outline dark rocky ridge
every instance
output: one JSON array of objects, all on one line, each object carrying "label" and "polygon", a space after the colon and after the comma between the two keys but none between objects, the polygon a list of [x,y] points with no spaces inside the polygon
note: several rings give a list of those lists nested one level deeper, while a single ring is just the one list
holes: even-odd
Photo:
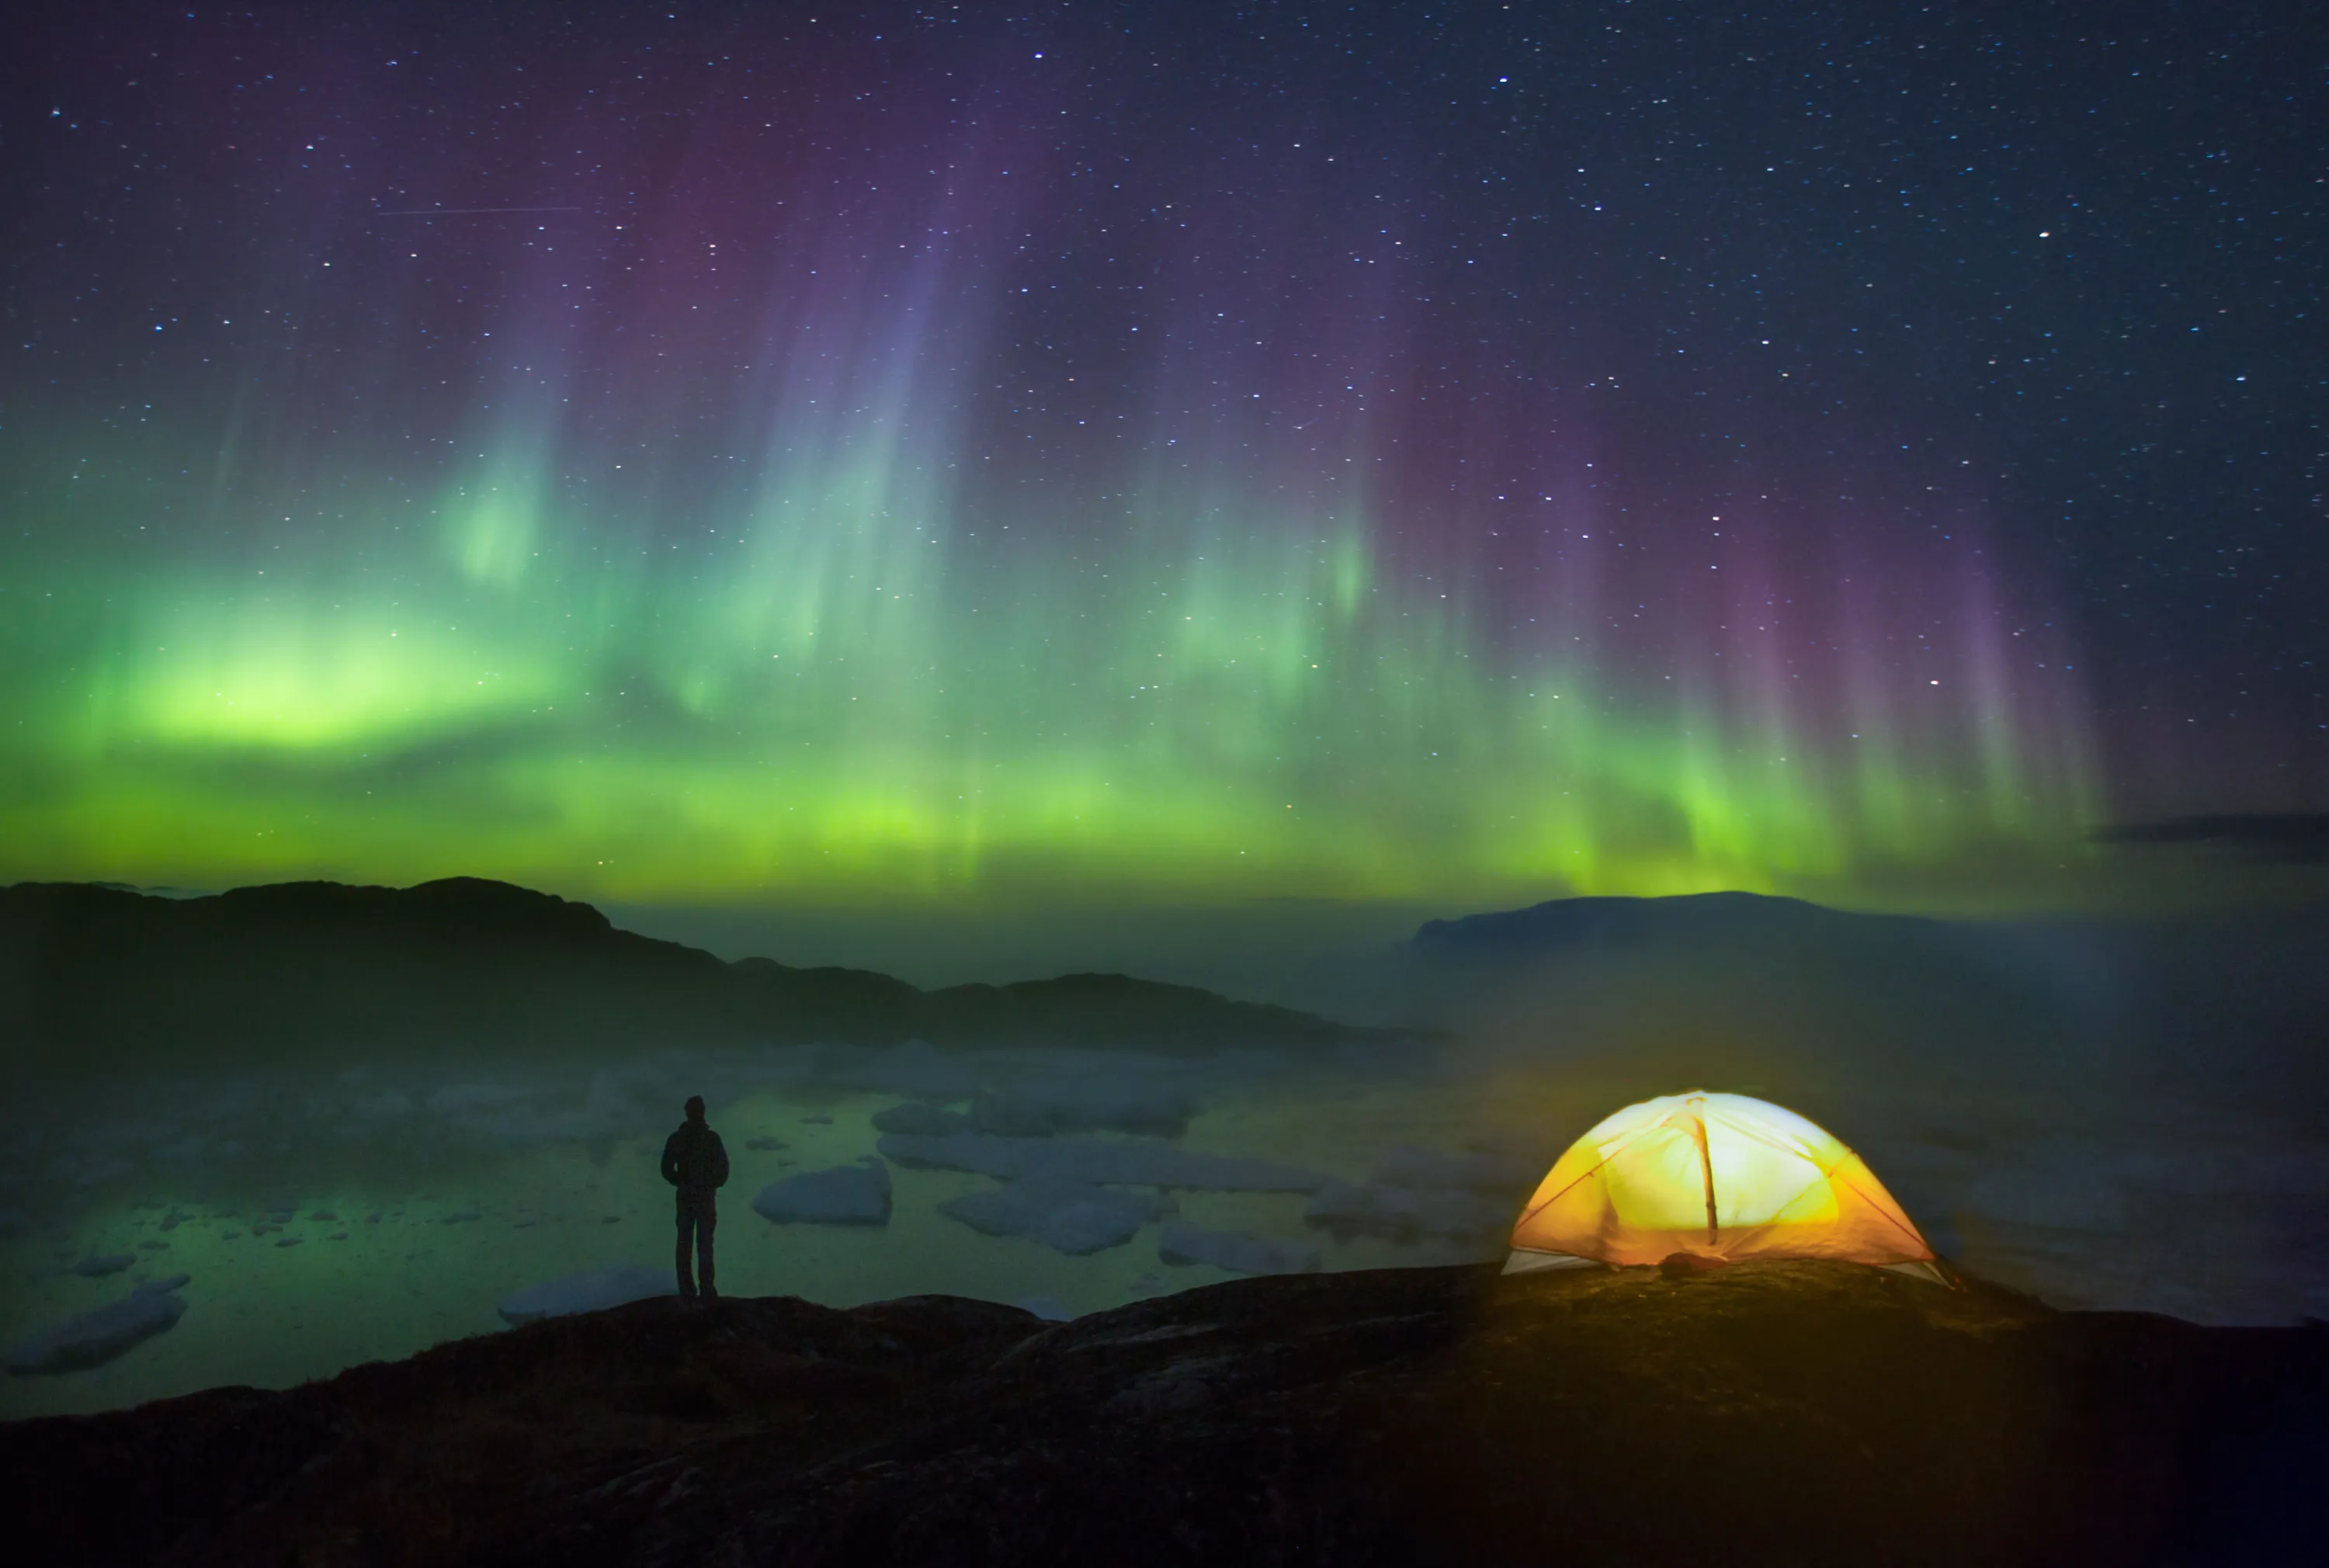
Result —
[{"label": "dark rocky ridge", "polygon": [[405,889],[310,882],[242,888],[210,897],[166,898],[80,884],[22,884],[0,889],[0,1068],[16,1076],[159,1066],[363,1056],[383,1050],[559,1052],[657,1044],[709,1045],[832,1041],[881,1046],[917,1038],[942,1046],[1057,1041],[1178,1050],[1261,1046],[1314,1047],[1394,1038],[1281,1008],[1231,1000],[1200,990],[1100,974],[925,991],[888,975],[840,968],[795,968],[758,957],[729,964],[705,952],[617,929],[594,907],[497,882],[456,878]]},{"label": "dark rocky ridge", "polygon": [[1481,1267],[1262,1279],[1194,1291],[1051,1328],[1013,1309],[937,1297],[834,1311],[790,1299],[641,1304],[458,1343],[284,1393],[224,1389],[122,1413],[0,1426],[0,1490],[24,1560],[246,1563],[2138,1563],[2307,1561],[2329,1516],[2329,1330],[2203,1329],[2156,1316],[2059,1313],[1977,1283],[1958,1293],[1847,1264],[1757,1263],[1673,1280],[1647,1269],[1500,1280]]}]

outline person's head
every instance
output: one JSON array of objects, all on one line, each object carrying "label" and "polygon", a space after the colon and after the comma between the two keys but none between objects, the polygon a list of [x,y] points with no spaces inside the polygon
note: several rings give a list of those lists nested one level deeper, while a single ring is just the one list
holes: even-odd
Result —
[{"label": "person's head", "polygon": [[705,1116],[705,1102],[701,1095],[691,1096],[684,1103],[685,1117],[693,1122],[702,1122]]}]

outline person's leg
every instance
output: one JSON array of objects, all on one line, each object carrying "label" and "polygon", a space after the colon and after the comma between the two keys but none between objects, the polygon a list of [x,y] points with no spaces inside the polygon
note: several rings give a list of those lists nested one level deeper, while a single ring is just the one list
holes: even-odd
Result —
[{"label": "person's leg", "polygon": [[684,1298],[693,1298],[697,1293],[696,1282],[691,1272],[691,1235],[695,1216],[684,1196],[681,1194],[675,1206],[677,1235],[675,1256],[675,1266],[679,1293]]},{"label": "person's leg", "polygon": [[714,1265],[714,1233],[716,1226],[716,1209],[713,1200],[707,1197],[696,1217],[697,1228],[698,1272],[701,1292],[705,1300],[716,1298]]}]

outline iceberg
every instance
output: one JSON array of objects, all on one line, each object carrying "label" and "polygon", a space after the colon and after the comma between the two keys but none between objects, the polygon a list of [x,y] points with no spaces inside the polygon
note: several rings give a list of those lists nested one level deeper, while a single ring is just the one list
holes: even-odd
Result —
[{"label": "iceberg", "polygon": [[1147,1196],[1040,1178],[1007,1183],[994,1190],[955,1197],[939,1204],[939,1211],[986,1235],[1019,1236],[1039,1241],[1068,1255],[1082,1255],[1123,1244],[1164,1210],[1160,1200]]},{"label": "iceberg", "polygon": [[507,1323],[515,1325],[548,1318],[599,1310],[651,1298],[677,1294],[674,1272],[633,1263],[615,1265],[580,1272],[525,1288],[501,1300],[497,1311]]},{"label": "iceberg", "polygon": [[1231,1272],[1253,1275],[1316,1272],[1323,1267],[1320,1249],[1302,1244],[1279,1242],[1242,1233],[1207,1230],[1183,1222],[1168,1222],[1159,1229],[1159,1259],[1171,1265],[1209,1264]]},{"label": "iceberg", "polygon": [[124,1299],[42,1329],[10,1348],[0,1360],[10,1373],[20,1375],[52,1374],[90,1369],[113,1361],[137,1345],[174,1327],[188,1305],[176,1292],[192,1276],[182,1273],[137,1286]]},{"label": "iceberg", "polygon": [[1193,1190],[1315,1193],[1329,1183],[1322,1174],[1256,1159],[1187,1151],[1157,1139],[1093,1139],[1061,1137],[1006,1137],[961,1132],[938,1136],[894,1133],[882,1137],[875,1145],[883,1157],[901,1166],[961,1170],[1009,1181],[1037,1178],[1065,1184],[1096,1186],[1146,1186]]},{"label": "iceberg", "polygon": [[771,1223],[886,1225],[891,1214],[892,1190],[888,1168],[879,1158],[868,1156],[857,1163],[796,1174],[765,1186],[752,1199],[751,1207]]}]

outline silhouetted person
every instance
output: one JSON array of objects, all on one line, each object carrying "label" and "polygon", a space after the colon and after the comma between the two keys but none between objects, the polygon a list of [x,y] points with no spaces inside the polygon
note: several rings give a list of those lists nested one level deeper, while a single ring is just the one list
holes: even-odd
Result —
[{"label": "silhouetted person", "polygon": [[676,1188],[677,1241],[675,1257],[678,1287],[682,1297],[693,1299],[698,1296],[698,1278],[690,1272],[690,1240],[693,1236],[702,1299],[716,1299],[713,1248],[716,1220],[715,1192],[730,1177],[729,1161],[720,1137],[705,1122],[705,1103],[699,1094],[685,1101],[685,1120],[667,1141],[661,1164],[663,1178]]}]

